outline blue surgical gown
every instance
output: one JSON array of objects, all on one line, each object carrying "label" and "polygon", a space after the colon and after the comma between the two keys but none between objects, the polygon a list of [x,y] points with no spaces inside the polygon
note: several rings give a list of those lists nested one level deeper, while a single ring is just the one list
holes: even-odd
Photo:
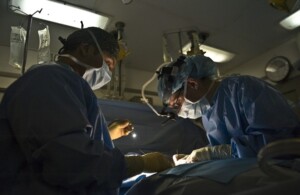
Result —
[{"label": "blue surgical gown", "polygon": [[231,144],[232,152],[233,156],[241,158],[246,157],[255,157],[260,149],[265,145],[272,141],[299,136],[300,128],[300,122],[298,117],[289,105],[283,95],[264,81],[251,76],[237,76],[233,77],[229,77],[223,80],[212,98],[210,107],[207,111],[203,113],[202,120],[209,141],[211,145],[227,144]]},{"label": "blue surgical gown", "polygon": [[0,166],[1,174],[0,178],[1,186],[5,188],[7,194],[106,194],[116,194],[124,176],[125,166],[124,157],[118,149],[114,148],[107,129],[106,122],[97,103],[97,99],[87,82],[83,79],[68,66],[53,63],[53,64],[37,65],[22,76],[7,89],[1,103],[0,112],[0,129],[2,136],[0,155],[5,155],[6,157],[1,156]]}]

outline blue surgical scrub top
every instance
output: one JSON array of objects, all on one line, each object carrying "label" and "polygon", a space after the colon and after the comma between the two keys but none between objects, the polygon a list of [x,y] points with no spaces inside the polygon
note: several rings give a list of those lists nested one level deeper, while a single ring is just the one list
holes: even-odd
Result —
[{"label": "blue surgical scrub top", "polygon": [[246,157],[255,157],[260,149],[265,145],[272,141],[299,136],[300,127],[300,123],[299,119],[286,100],[283,95],[267,83],[261,80],[251,76],[236,76],[223,79],[212,99],[210,107],[207,111],[203,113],[202,119],[205,130],[206,130],[208,139],[211,145],[227,144],[231,144],[233,156],[241,158]]},{"label": "blue surgical scrub top", "polygon": [[7,89],[1,103],[0,112],[0,132],[7,137],[11,136],[12,140],[7,139],[2,142],[0,147],[7,149],[0,151],[4,155],[9,155],[5,161],[0,161],[0,169],[2,173],[0,180],[8,181],[6,190],[16,194],[116,194],[124,176],[125,165],[124,157],[118,149],[114,148],[108,132],[106,121],[98,105],[97,99],[87,82],[83,79],[67,65],[54,64],[36,65],[28,71],[10,86]]}]

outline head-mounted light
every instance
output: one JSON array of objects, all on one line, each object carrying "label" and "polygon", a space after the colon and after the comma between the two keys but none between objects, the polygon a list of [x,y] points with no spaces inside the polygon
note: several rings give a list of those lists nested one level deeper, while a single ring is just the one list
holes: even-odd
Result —
[{"label": "head-mounted light", "polygon": [[167,66],[163,67],[157,72],[158,74],[158,79],[160,83],[160,89],[159,94],[162,99],[163,104],[168,104],[170,96],[175,92],[174,89],[174,84],[176,77],[181,70],[181,67],[184,62],[185,56],[180,56],[175,62],[170,64]]}]

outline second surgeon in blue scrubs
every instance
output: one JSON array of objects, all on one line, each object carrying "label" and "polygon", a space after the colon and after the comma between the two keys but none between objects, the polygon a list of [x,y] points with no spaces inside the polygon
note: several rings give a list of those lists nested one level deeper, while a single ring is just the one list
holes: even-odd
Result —
[{"label": "second surgeon in blue scrubs", "polygon": [[158,92],[163,101],[164,105],[172,108],[176,110],[179,117],[194,119],[202,117],[202,122],[209,141],[209,146],[192,151],[190,155],[174,155],[174,160],[176,164],[181,164],[214,159],[255,157],[261,148],[272,141],[300,136],[300,122],[298,117],[287,102],[283,95],[263,80],[250,76],[232,76],[221,79],[216,77],[216,65],[210,58],[203,56],[191,56],[189,57],[181,57],[175,62],[168,64],[160,70],[158,85]]}]

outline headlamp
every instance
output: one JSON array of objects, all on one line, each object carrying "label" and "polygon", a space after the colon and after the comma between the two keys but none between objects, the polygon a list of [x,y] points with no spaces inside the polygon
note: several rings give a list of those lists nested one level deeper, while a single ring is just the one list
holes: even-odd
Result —
[{"label": "headlamp", "polygon": [[161,96],[163,103],[164,104],[168,105],[170,96],[174,93],[173,88],[176,77],[178,73],[181,69],[182,65],[184,62],[185,56],[180,56],[175,62],[169,65],[170,66],[163,67],[157,72],[158,74],[158,81],[159,79],[162,84],[162,87]]},{"label": "headlamp", "polygon": [[[178,74],[181,69],[182,64],[184,64],[184,62],[185,56],[180,56],[175,62],[170,64],[168,63],[164,63],[159,66],[154,74],[142,87],[141,93],[142,95],[143,100],[151,109],[157,116],[166,117],[167,117],[167,120],[163,122],[163,126],[167,121],[171,120],[175,120],[175,119],[177,115],[173,112],[167,111],[169,98],[172,94],[173,90],[173,85]],[[163,101],[163,107],[160,113],[156,111],[156,110],[147,100],[144,94],[145,89],[147,85],[153,81],[157,76],[158,79],[161,84],[161,90],[158,90],[159,94]]]}]

